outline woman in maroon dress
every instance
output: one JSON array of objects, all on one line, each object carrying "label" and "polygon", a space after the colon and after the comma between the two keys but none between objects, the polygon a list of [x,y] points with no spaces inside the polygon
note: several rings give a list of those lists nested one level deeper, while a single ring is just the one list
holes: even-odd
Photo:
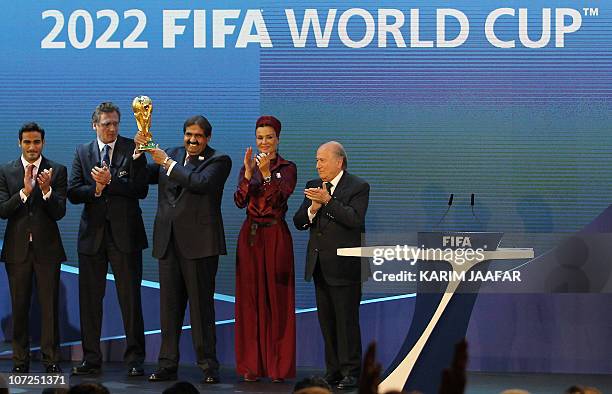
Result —
[{"label": "woman in maroon dress", "polygon": [[288,200],[296,185],[297,171],[295,164],[282,158],[277,151],[282,123],[273,116],[261,116],[256,123],[256,143],[259,154],[253,158],[252,147],[247,148],[234,200],[239,208],[247,208],[247,217],[240,231],[237,249],[235,323],[235,344],[237,371],[247,381],[256,381],[260,377],[268,377],[277,382],[295,376],[295,328],[293,244],[291,235],[285,220]]}]

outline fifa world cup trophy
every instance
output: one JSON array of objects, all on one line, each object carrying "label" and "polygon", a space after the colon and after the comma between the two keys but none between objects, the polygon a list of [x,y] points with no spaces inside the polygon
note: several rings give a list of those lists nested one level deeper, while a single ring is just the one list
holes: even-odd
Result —
[{"label": "fifa world cup trophy", "polygon": [[150,130],[151,126],[152,114],[153,107],[152,100],[147,96],[138,96],[133,99],[132,106],[139,131],[147,138],[147,142],[138,146],[138,150],[145,151],[157,148],[159,146],[153,142],[152,135]]}]

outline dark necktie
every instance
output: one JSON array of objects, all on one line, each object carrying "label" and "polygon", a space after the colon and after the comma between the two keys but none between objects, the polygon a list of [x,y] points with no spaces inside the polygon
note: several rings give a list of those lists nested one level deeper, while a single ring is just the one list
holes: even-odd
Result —
[{"label": "dark necktie", "polygon": [[102,161],[101,165],[104,166],[104,162],[110,168],[111,165],[110,160],[110,153],[111,147],[108,145],[104,145],[103,149],[102,150]]},{"label": "dark necktie", "polygon": [[[331,182],[325,182],[324,184],[325,188],[330,195],[332,195],[331,189],[333,185]],[[321,220],[317,220],[317,227],[320,228],[321,228]],[[320,212],[322,211],[318,211],[317,215],[320,216],[321,216],[319,213]],[[322,216],[324,217],[326,216],[324,215]]]},{"label": "dark necktie", "polygon": [[196,167],[197,167],[198,160],[198,156],[196,155],[187,155],[185,167],[190,168],[188,169],[193,169]]}]

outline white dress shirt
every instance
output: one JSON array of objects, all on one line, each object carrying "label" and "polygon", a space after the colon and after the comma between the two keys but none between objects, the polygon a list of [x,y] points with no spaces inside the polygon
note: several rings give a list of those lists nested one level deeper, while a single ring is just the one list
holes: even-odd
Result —
[{"label": "white dress shirt", "polygon": [[[112,160],[113,155],[114,151],[114,148],[117,140],[107,144],[103,143],[98,137],[97,140],[100,156],[100,161],[102,161],[102,155],[103,155],[102,151],[105,145],[107,145],[110,147],[109,158],[112,163]],[[111,163],[106,163],[110,169]]]},{"label": "white dress shirt", "polygon": [[[34,164],[33,173],[33,178],[32,176],[33,186],[34,186],[36,182],[36,178],[42,161],[42,155],[33,163],[28,163],[22,155],[21,157],[21,161],[24,168],[24,172],[27,172],[27,168],[30,164]],[[19,193],[21,199],[23,203],[26,203],[28,196],[25,195],[22,188]],[[43,199],[46,200],[51,196],[52,191],[51,186],[49,192],[43,195]]]}]

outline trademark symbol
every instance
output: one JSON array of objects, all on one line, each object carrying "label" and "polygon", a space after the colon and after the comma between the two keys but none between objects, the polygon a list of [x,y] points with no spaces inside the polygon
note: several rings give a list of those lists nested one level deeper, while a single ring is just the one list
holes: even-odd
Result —
[{"label": "trademark symbol", "polygon": [[585,7],[584,9],[583,7],[583,12],[584,16],[598,16],[599,12],[599,8],[591,8]]}]

